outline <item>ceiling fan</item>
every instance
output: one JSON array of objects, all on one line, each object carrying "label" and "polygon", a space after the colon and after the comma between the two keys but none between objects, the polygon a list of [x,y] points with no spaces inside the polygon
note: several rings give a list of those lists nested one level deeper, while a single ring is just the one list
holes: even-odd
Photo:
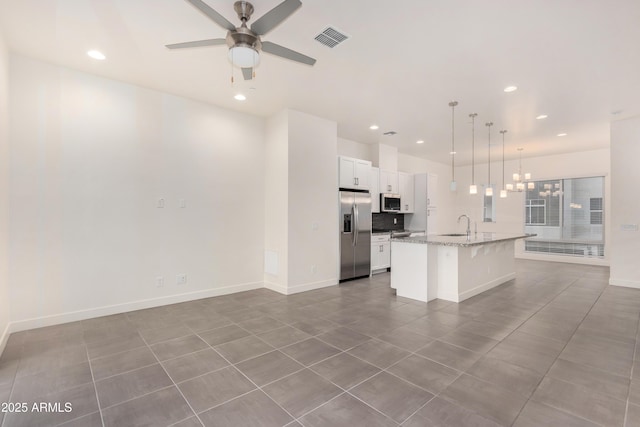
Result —
[{"label": "ceiling fan", "polygon": [[234,2],[234,8],[242,24],[237,27],[201,0],[186,0],[217,24],[228,30],[226,38],[209,39],[165,45],[170,49],[176,49],[209,46],[214,46],[226,44],[229,48],[228,56],[232,64],[241,68],[245,80],[251,80],[254,75],[253,68],[259,64],[261,51],[309,65],[314,65],[317,60],[277,44],[267,41],[262,41],[261,37],[277,26],[299,8],[302,4],[300,0],[285,0],[258,19],[249,28],[247,24],[254,10],[253,5],[247,1],[238,1]]}]

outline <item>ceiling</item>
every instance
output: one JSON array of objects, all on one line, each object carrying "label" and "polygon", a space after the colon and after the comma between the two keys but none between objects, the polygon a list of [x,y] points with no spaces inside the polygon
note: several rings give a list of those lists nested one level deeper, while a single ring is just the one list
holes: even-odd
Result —
[{"label": "ceiling", "polygon": [[[185,0],[0,0],[0,26],[10,50],[38,59],[256,115],[267,117],[287,107],[337,121],[339,137],[365,143],[382,143],[397,146],[400,152],[448,163],[451,157],[451,99],[459,102],[455,115],[456,164],[470,164],[471,128],[468,113],[476,112],[476,146],[486,148],[488,132],[484,122],[493,121],[492,142],[501,142],[498,130],[505,129],[507,158],[517,157],[517,147],[524,147],[524,157],[609,147],[609,121],[640,114],[640,2],[636,0],[489,0],[406,0],[402,2],[349,0],[303,0],[303,7],[263,38],[318,59],[313,68],[263,53],[255,81],[244,82],[238,69],[233,72],[235,83],[231,83],[232,69],[224,46],[176,50],[165,49],[164,44],[226,36],[224,31]],[[352,37],[332,50],[313,38],[329,24]],[[238,23],[231,0],[203,0],[233,23]],[[281,0],[254,0],[254,20],[278,4]],[[108,58],[100,62],[87,58],[88,49],[100,49]],[[240,91],[248,97],[243,103],[232,99]],[[510,94],[502,91],[511,84],[519,88]],[[486,149],[477,152],[476,162],[486,157]],[[399,132],[395,137],[381,135],[388,130]],[[374,122],[381,127],[375,132],[368,128]],[[539,114],[548,114],[548,119],[536,120]]]}]

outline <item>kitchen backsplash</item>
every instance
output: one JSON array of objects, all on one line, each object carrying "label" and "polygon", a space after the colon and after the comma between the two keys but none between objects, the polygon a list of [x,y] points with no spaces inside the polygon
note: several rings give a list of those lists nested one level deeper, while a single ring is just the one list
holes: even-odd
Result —
[{"label": "kitchen backsplash", "polygon": [[[404,230],[404,214],[382,213],[372,213],[372,230]],[[396,223],[394,225],[394,219],[396,219]]]}]

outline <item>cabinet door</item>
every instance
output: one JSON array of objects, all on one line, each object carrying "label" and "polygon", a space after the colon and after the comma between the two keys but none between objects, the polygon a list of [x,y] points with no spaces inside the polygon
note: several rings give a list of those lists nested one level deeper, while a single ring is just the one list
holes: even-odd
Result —
[{"label": "cabinet door", "polygon": [[438,203],[437,198],[438,200],[438,175],[429,173],[428,175],[427,186],[427,208],[433,208],[437,207]]},{"label": "cabinet door", "polygon": [[370,190],[372,202],[372,213],[380,213],[380,204],[379,175],[379,168],[375,167],[371,168]]},{"label": "cabinet door", "polygon": [[371,245],[371,270],[374,271],[383,268],[381,265],[380,256],[382,243],[376,242],[372,242]]},{"label": "cabinet door", "polygon": [[371,162],[363,160],[355,160],[355,174],[356,188],[366,190],[370,188],[371,170]]},{"label": "cabinet door", "polygon": [[399,186],[399,193],[401,197],[401,213],[414,213],[414,182],[413,175],[408,173],[398,172]]},{"label": "cabinet door", "polygon": [[389,268],[390,266],[390,242],[385,242],[381,244],[380,260],[381,268]]},{"label": "cabinet door", "polygon": [[380,170],[380,193],[392,193],[397,194],[399,189],[398,188],[398,173],[389,171]]},{"label": "cabinet door", "polygon": [[437,234],[437,209],[427,209],[427,234],[431,235],[433,234]]},{"label": "cabinet door", "polygon": [[342,188],[354,189],[357,188],[355,184],[356,183],[355,174],[355,159],[350,158],[346,157],[339,157],[339,187]]}]

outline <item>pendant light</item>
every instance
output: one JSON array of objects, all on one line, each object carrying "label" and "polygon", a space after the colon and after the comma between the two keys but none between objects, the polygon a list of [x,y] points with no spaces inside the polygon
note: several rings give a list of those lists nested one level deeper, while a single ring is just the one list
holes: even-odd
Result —
[{"label": "pendant light", "polygon": [[490,158],[491,150],[491,143],[490,139],[491,133],[491,126],[494,124],[491,122],[487,122],[486,125],[488,129],[488,181],[487,186],[485,190],[485,196],[493,197],[493,189],[491,185],[491,156]]},{"label": "pendant light", "polygon": [[[531,173],[522,173],[522,154],[523,148],[519,146],[518,150],[519,154],[519,165],[518,172],[513,174],[513,179],[515,183],[515,191],[521,192],[525,190],[525,184],[527,189],[531,190],[535,188],[535,183],[531,181]],[[506,188],[510,191],[514,191],[514,184],[507,184]]]},{"label": "pendant light", "polygon": [[505,185],[505,133],[508,131],[503,129],[504,130],[499,130],[502,135],[502,188],[500,192],[500,198],[506,198],[507,196],[507,191]]},{"label": "pendant light", "polygon": [[455,160],[454,162],[456,151],[455,153],[454,134],[454,115],[455,107],[459,103],[456,101],[452,101],[448,104],[452,110],[452,136],[451,151],[450,153],[451,157],[451,161],[452,179],[450,183],[450,191],[455,192],[457,188],[457,184],[455,180]]},{"label": "pendant light", "polygon": [[469,193],[473,195],[473,194],[477,194],[477,185],[475,185],[475,166],[474,162],[475,156],[475,118],[477,115],[477,113],[472,113],[468,115],[472,120],[472,175],[471,184],[469,188]]}]

